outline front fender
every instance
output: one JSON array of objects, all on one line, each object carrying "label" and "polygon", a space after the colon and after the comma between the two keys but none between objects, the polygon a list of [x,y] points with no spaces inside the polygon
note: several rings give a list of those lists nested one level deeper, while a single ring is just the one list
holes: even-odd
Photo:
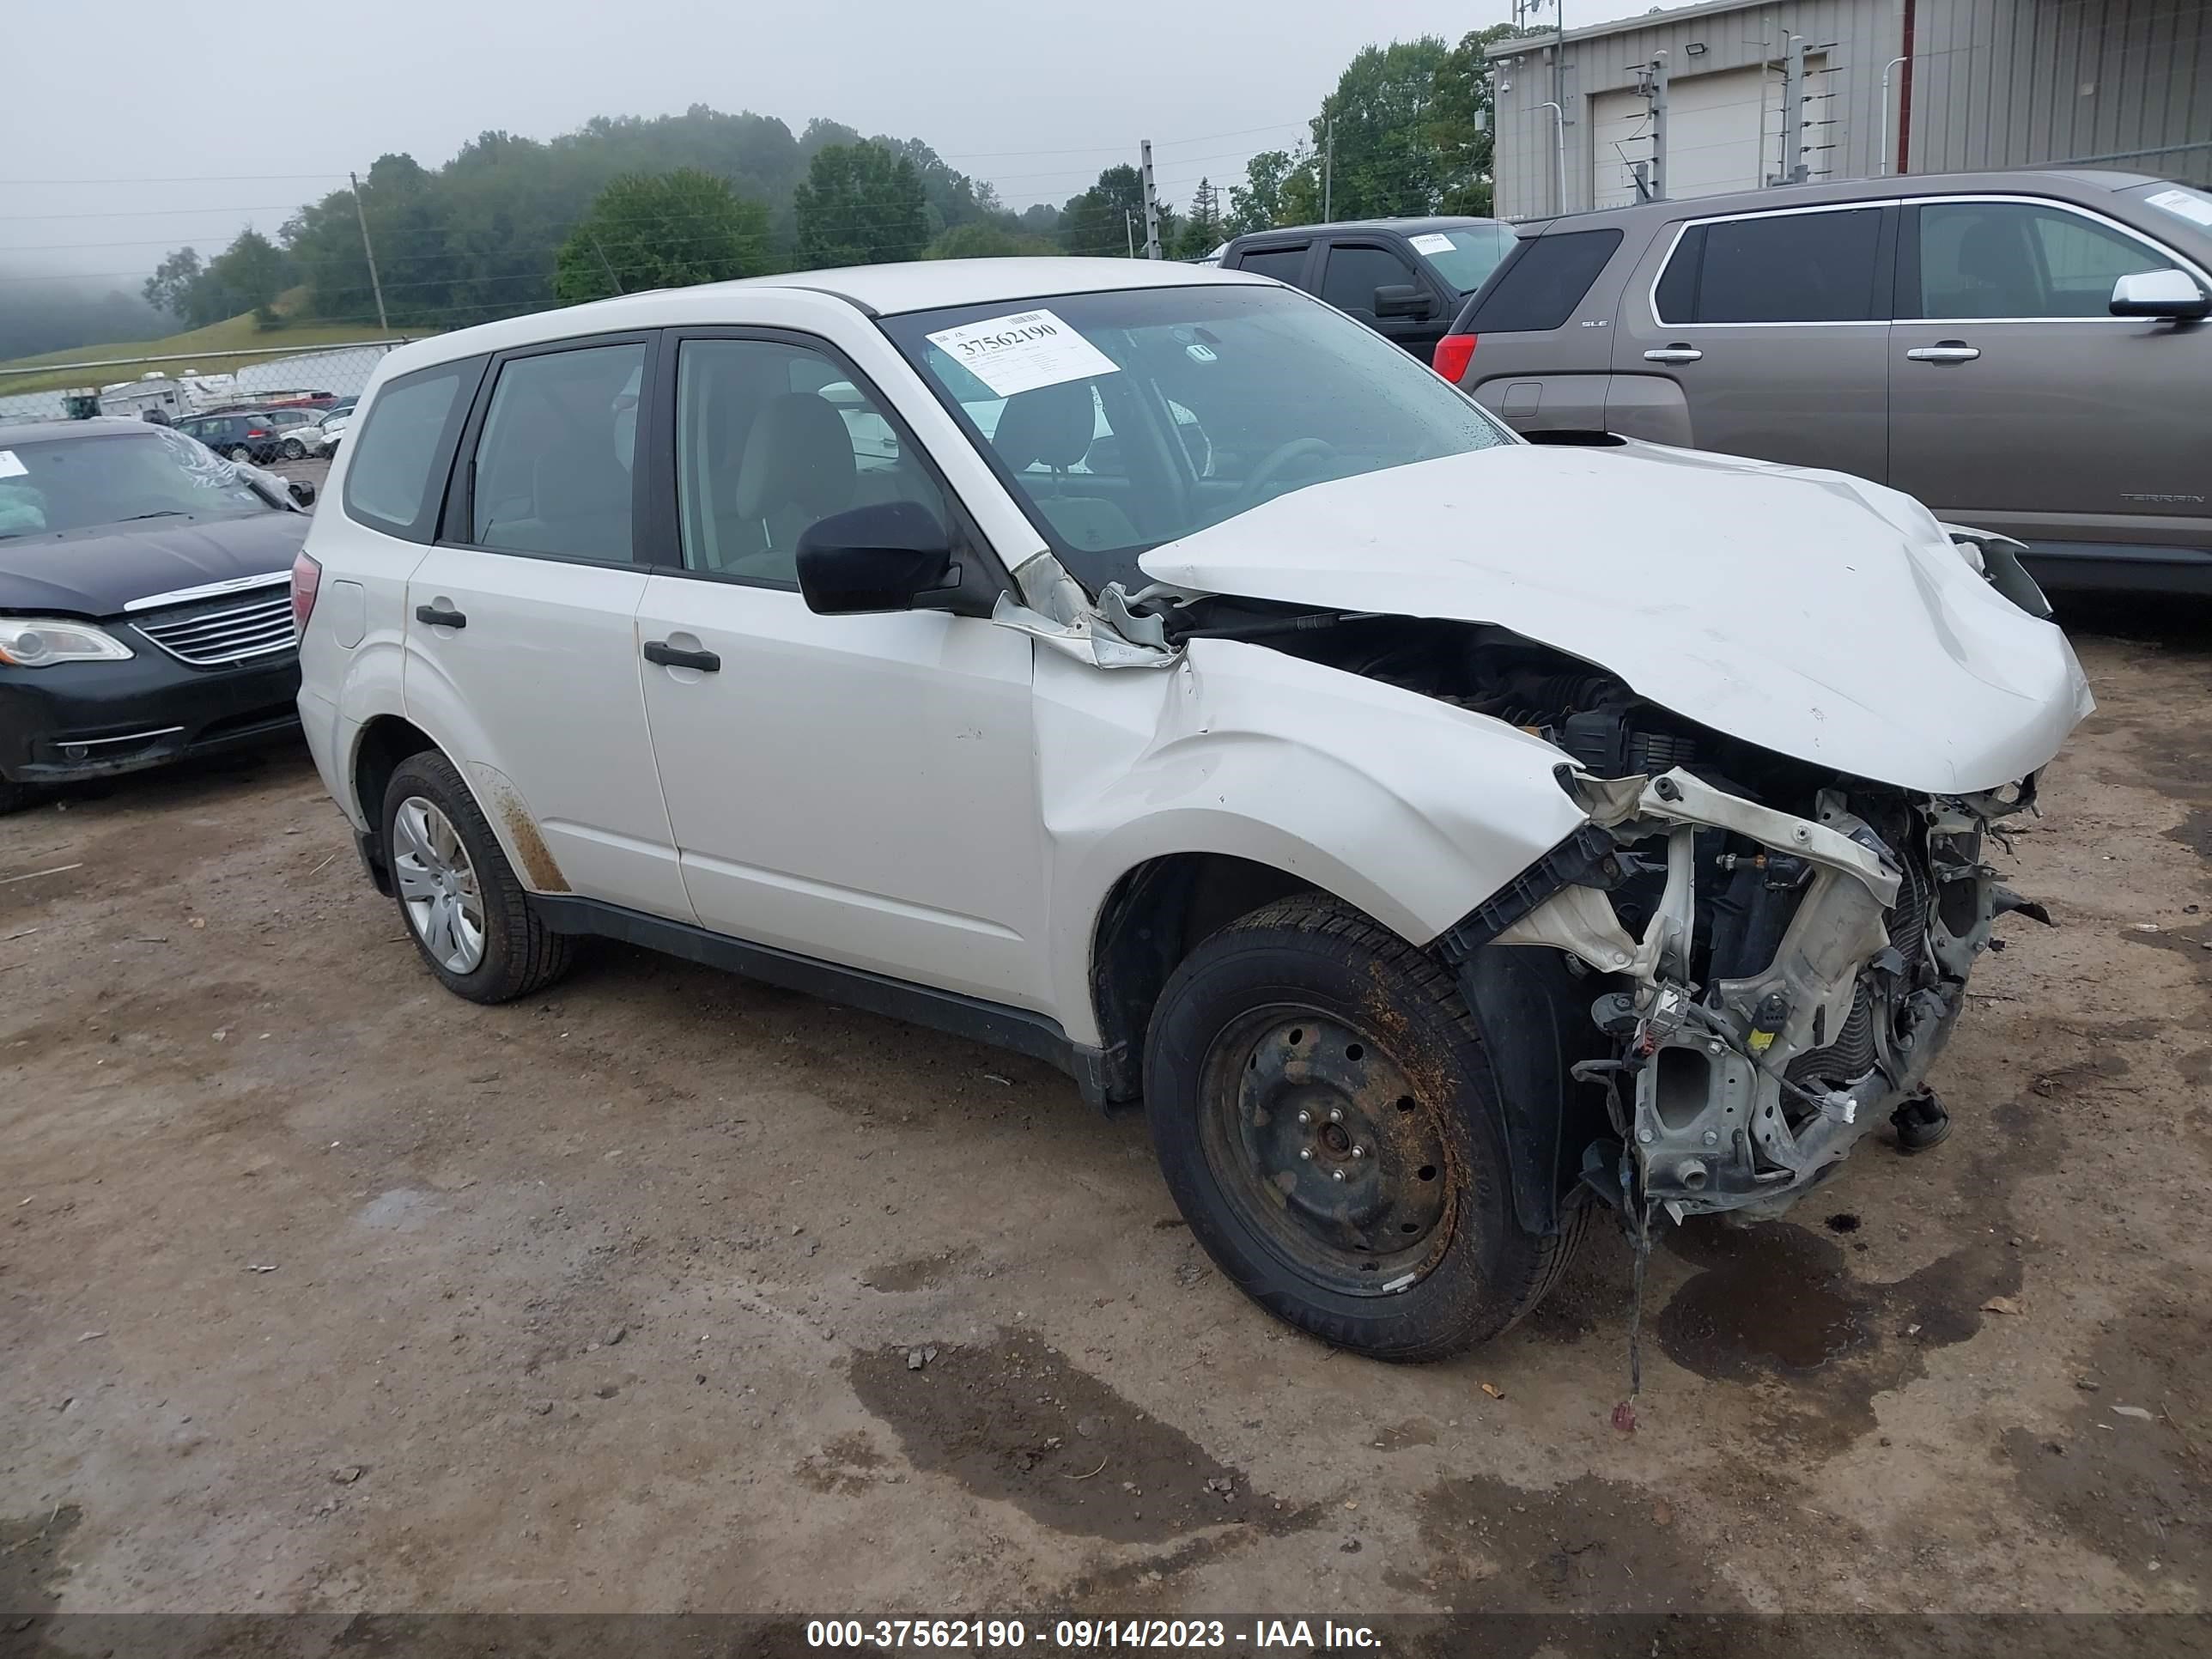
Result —
[{"label": "front fender", "polygon": [[1428,944],[1587,820],[1553,779],[1562,753],[1518,729],[1439,701],[1249,642],[1200,639],[1165,673],[1105,675],[1040,652],[1037,661],[1041,796],[1054,873],[1052,933],[1055,1003],[1077,1041],[1097,1040],[1075,1028],[1091,1020],[1088,957],[1101,908],[1124,873],[1153,858],[1188,852],[1227,854],[1280,868],[1355,905],[1415,944]]}]

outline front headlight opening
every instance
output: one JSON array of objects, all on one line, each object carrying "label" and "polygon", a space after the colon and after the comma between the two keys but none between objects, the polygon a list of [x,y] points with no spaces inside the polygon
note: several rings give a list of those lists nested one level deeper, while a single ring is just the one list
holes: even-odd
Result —
[{"label": "front headlight opening", "polygon": [[134,653],[126,644],[99,628],[64,618],[0,618],[0,663],[24,668],[38,668],[67,662],[131,659]]}]

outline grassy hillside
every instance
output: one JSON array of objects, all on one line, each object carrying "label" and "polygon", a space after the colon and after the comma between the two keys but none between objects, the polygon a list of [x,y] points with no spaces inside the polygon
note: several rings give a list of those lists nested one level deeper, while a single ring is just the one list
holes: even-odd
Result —
[{"label": "grassy hillside", "polygon": [[161,365],[168,370],[196,366],[209,373],[229,370],[324,346],[386,338],[415,337],[434,331],[389,334],[357,324],[307,323],[264,330],[250,312],[210,325],[154,340],[82,347],[0,362],[0,396],[61,390],[67,386],[131,378],[133,371],[67,370],[44,374],[5,372],[59,363],[110,363],[144,357],[232,350],[251,351],[253,356],[212,359],[204,363]]}]

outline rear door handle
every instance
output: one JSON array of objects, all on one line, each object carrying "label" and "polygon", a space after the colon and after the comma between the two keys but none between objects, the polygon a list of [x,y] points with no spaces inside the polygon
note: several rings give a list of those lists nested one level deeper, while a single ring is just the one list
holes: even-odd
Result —
[{"label": "rear door handle", "polygon": [[1946,341],[1931,346],[1911,349],[1905,355],[1912,361],[1936,363],[1959,363],[1977,360],[1981,354],[1978,349],[1959,341]]},{"label": "rear door handle", "polygon": [[1643,354],[1645,360],[1653,362],[1669,364],[1682,364],[1694,362],[1701,360],[1703,354],[1701,350],[1689,346],[1678,344],[1664,348],[1648,349]]},{"label": "rear door handle", "polygon": [[665,641],[648,641],[642,645],[642,653],[646,660],[665,666],[687,668],[707,673],[719,672],[722,661],[717,653],[704,650],[687,650],[673,647]]},{"label": "rear door handle", "polygon": [[415,611],[416,619],[426,624],[458,629],[466,627],[466,618],[464,613],[439,605],[424,604],[417,606]]}]

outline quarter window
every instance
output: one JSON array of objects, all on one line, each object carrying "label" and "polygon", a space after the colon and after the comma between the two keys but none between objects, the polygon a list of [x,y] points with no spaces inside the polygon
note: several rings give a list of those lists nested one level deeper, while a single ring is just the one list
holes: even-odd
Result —
[{"label": "quarter window", "polygon": [[943,496],[876,401],[848,372],[819,350],[777,341],[707,339],[683,343],[678,366],[678,486],[679,532],[685,568],[779,586],[796,587],[796,545],[804,531],[823,518],[866,504],[903,500],[920,504],[945,523]]},{"label": "quarter window", "polygon": [[[1473,309],[1459,325],[1461,331],[1476,333],[1544,331],[1561,327],[1573,314],[1624,240],[1620,229],[1601,229],[1536,236],[1522,241],[1480,294]],[[1679,252],[1674,264],[1683,264]]]},{"label": "quarter window", "polygon": [[[349,517],[392,534],[424,540],[445,481],[437,460],[481,374],[481,358],[422,371],[389,381],[377,394],[362,431],[349,439],[350,455],[345,473],[342,506]],[[226,422],[202,422],[194,435],[212,445],[222,441]]]},{"label": "quarter window", "polygon": [[632,559],[634,459],[637,410],[647,348],[641,343],[564,350],[509,361],[501,370],[476,450],[471,500],[471,541],[477,546],[613,563]]},{"label": "quarter window", "polygon": [[2063,209],[2026,203],[1942,201],[1918,208],[1917,283],[1906,284],[1910,316],[1929,319],[2101,318],[2106,316],[2113,284],[2124,275],[2178,268],[2142,240]]},{"label": "quarter window", "polygon": [[1692,226],[1678,244],[1656,292],[1659,315],[1665,323],[1773,323],[1868,320],[1879,315],[1875,293],[1882,209],[1768,215]]}]

